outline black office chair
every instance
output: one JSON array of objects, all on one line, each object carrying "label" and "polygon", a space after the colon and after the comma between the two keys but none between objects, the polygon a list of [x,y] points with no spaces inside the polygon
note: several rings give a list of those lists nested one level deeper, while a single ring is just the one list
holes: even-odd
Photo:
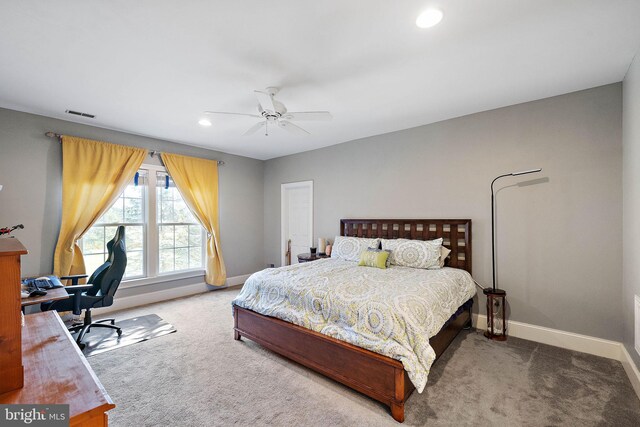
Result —
[{"label": "black office chair", "polygon": [[107,307],[112,305],[115,293],[123,277],[127,263],[125,240],[125,226],[119,226],[113,239],[107,243],[108,257],[107,261],[102,265],[90,276],[86,285],[78,285],[79,280],[88,276],[86,274],[60,277],[61,280],[71,280],[73,285],[64,287],[70,295],[70,299],[48,302],[41,304],[41,310],[71,311],[77,316],[85,309],[84,322],[69,328],[70,332],[79,332],[76,341],[82,350],[85,346],[82,340],[86,333],[90,332],[91,328],[108,328],[115,329],[120,337],[122,333],[121,328],[115,324],[115,318],[103,319],[92,322],[91,308]]}]

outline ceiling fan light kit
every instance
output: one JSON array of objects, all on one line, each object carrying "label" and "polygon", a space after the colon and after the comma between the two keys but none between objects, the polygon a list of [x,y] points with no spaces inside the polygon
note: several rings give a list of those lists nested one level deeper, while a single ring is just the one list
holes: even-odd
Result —
[{"label": "ceiling fan light kit", "polygon": [[274,125],[292,134],[299,135],[310,135],[310,132],[295,124],[291,121],[328,121],[332,119],[330,112],[326,111],[289,112],[284,104],[274,99],[274,97],[278,92],[278,88],[272,87],[268,87],[263,91],[254,90],[258,103],[258,114],[227,112],[209,111],[205,111],[205,114],[214,115],[225,115],[246,116],[260,119],[261,120],[242,134],[244,135],[251,135],[264,127],[265,132],[265,136],[269,136],[269,130],[270,126]]}]

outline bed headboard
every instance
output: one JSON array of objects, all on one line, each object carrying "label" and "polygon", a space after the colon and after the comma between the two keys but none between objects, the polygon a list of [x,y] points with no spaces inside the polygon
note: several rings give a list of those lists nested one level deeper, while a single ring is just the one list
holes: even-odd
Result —
[{"label": "bed headboard", "polygon": [[340,236],[375,238],[394,239],[399,238],[423,240],[432,240],[442,237],[444,246],[450,249],[451,253],[446,264],[451,267],[463,269],[471,273],[472,269],[471,244],[471,219],[340,219]]}]

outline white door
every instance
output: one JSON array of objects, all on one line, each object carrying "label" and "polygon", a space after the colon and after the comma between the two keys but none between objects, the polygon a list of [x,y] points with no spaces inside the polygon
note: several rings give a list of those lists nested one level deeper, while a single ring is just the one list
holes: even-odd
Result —
[{"label": "white door", "polygon": [[290,255],[291,263],[294,264],[298,262],[297,255],[309,252],[309,248],[313,245],[313,181],[305,181],[301,182],[282,184],[281,189],[281,231],[282,229],[281,255],[282,265],[288,265],[288,260],[286,255],[289,239],[291,242],[291,253]]}]

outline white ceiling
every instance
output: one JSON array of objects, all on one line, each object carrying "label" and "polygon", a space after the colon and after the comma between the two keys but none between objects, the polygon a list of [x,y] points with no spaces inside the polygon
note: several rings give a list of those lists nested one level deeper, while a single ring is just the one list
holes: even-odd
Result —
[{"label": "white ceiling", "polygon": [[[236,1],[98,0],[16,1],[2,0],[0,11],[0,106],[262,159],[276,157],[500,107],[605,84],[621,81],[640,43],[640,0],[410,0]],[[260,132],[248,138],[240,135],[256,121],[247,117],[213,118],[213,126],[205,129],[197,124],[205,109],[254,113],[257,104],[251,91],[271,86],[282,88],[277,97],[290,111],[331,110],[333,122],[299,123],[314,134],[309,137],[291,136],[276,128],[267,138]],[[446,13],[440,25],[430,29],[418,29],[414,23],[418,13],[428,6],[438,6]],[[67,108],[96,114],[96,119],[77,118],[64,113]]]}]

